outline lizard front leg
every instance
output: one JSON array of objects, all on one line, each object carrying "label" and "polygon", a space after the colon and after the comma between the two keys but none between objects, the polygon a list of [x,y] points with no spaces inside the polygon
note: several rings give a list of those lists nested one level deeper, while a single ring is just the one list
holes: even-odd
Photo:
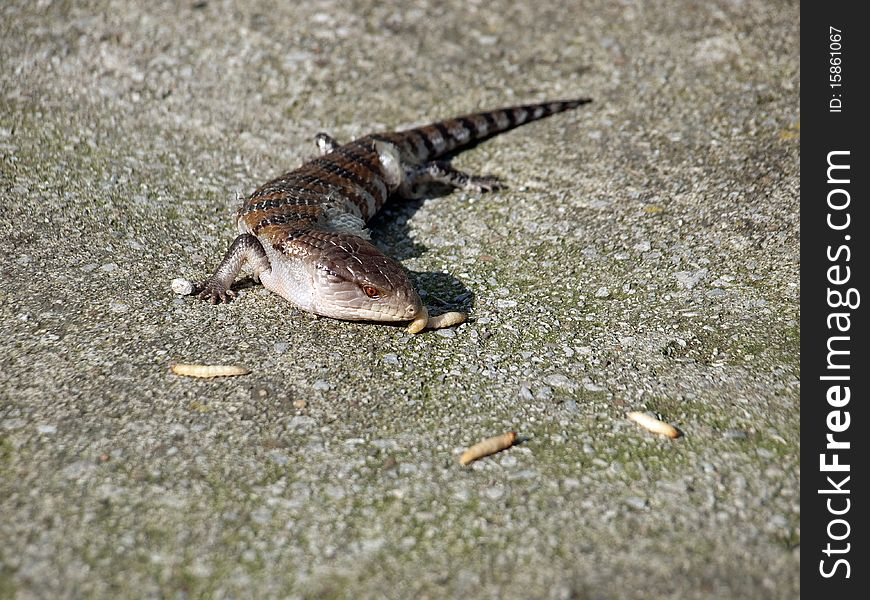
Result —
[{"label": "lizard front leg", "polygon": [[319,132],[315,137],[314,140],[317,146],[321,156],[329,153],[338,148],[340,144],[331,136],[323,132]]},{"label": "lizard front leg", "polygon": [[255,278],[261,273],[270,269],[270,264],[266,254],[259,240],[253,234],[242,234],[236,237],[213,275],[196,286],[201,289],[197,296],[212,303],[227,303],[237,294],[229,288],[237,276],[243,264],[247,262],[253,265]]}]

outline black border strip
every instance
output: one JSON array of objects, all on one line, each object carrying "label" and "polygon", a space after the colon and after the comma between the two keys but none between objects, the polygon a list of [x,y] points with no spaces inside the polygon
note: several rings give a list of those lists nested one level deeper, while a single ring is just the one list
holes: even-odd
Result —
[{"label": "black border strip", "polygon": [[[801,590],[804,597],[842,599],[865,597],[868,587],[870,533],[866,528],[867,494],[858,490],[868,488],[868,444],[863,440],[870,439],[867,378],[870,371],[864,357],[868,348],[866,316],[870,303],[870,290],[866,285],[870,261],[867,245],[870,227],[866,211],[869,175],[867,122],[870,102],[865,81],[870,63],[867,40],[870,35],[870,24],[858,14],[861,3],[821,2],[801,6],[801,290],[801,466]],[[849,471],[823,471],[820,456],[830,465],[836,453],[839,465],[849,465]],[[835,442],[849,443],[849,448],[827,448],[829,433]],[[829,163],[848,167],[828,171]],[[829,347],[850,353],[830,354]],[[842,299],[855,307],[836,305]],[[851,400],[843,400],[848,385]],[[844,316],[829,318],[834,312]]]}]

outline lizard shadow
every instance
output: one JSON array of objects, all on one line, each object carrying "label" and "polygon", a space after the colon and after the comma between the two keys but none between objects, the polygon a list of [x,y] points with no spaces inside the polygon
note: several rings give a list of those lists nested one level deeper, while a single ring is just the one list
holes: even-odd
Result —
[{"label": "lizard shadow", "polygon": [[[409,220],[424,205],[426,200],[446,196],[456,192],[451,186],[430,184],[426,187],[424,196],[418,199],[406,200],[392,198],[368,224],[372,242],[389,256],[401,262],[408,259],[419,257],[428,251],[428,247],[411,237]],[[446,312],[454,311],[469,312],[474,306],[474,294],[458,279],[450,274],[434,271],[416,271],[406,268],[423,301],[433,316]]]}]

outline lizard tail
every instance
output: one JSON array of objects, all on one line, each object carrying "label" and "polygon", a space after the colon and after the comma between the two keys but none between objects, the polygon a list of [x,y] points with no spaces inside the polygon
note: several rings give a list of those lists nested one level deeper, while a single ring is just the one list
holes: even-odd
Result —
[{"label": "lizard tail", "polygon": [[582,98],[572,100],[556,101],[523,105],[470,114],[398,132],[394,134],[403,150],[413,156],[417,162],[428,162],[444,155],[520,126],[591,102],[590,98]]}]

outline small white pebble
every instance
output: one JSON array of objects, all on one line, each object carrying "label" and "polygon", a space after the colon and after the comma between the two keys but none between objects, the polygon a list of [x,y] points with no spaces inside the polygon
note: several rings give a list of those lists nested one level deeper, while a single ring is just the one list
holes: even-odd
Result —
[{"label": "small white pebble", "polygon": [[496,485],[488,488],[484,490],[484,494],[488,499],[493,500],[497,500],[503,496],[505,492],[505,487]]},{"label": "small white pebble", "polygon": [[128,312],[130,308],[129,305],[119,302],[109,302],[109,309],[114,313],[118,314],[122,314]]},{"label": "small white pebble", "polygon": [[632,508],[639,510],[645,509],[647,506],[647,501],[639,497],[633,496],[625,499],[625,503]]},{"label": "small white pebble", "polygon": [[171,281],[171,288],[174,293],[185,296],[188,295],[192,295],[194,287],[192,282],[184,278],[176,278]]},{"label": "small white pebble", "polygon": [[563,481],[563,485],[565,489],[569,490],[576,489],[580,487],[581,483],[578,479],[574,478],[565,478]]}]

